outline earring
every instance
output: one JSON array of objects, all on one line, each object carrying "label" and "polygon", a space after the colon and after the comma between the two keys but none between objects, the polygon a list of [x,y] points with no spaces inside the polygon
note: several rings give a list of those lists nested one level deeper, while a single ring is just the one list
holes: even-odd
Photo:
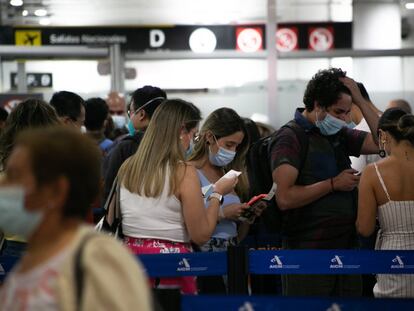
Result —
[{"label": "earring", "polygon": [[385,158],[386,157],[385,146],[386,141],[384,140],[381,141],[382,146],[379,146],[379,155],[381,158]]}]

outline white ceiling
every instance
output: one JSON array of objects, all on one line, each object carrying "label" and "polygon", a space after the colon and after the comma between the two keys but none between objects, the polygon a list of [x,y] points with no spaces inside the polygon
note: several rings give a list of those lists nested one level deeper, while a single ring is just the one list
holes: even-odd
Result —
[{"label": "white ceiling", "polygon": [[[10,0],[0,0],[2,15],[2,24],[11,25],[38,25],[40,18],[33,15],[36,8],[45,8],[49,12],[47,17],[52,25],[71,26],[133,25],[204,24],[219,24],[264,22],[266,18],[266,12],[267,0],[23,0],[24,7],[13,7],[9,5]],[[352,21],[352,0],[278,0],[276,9],[278,20],[282,22],[295,21],[334,20]],[[394,2],[398,0],[357,0],[371,3],[378,2]],[[25,17],[22,16],[22,9],[28,10],[29,15]]]}]

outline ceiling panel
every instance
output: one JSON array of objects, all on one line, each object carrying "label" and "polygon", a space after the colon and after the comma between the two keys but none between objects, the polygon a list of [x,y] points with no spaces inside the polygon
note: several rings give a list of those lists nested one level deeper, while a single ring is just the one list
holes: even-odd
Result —
[{"label": "ceiling panel", "polygon": [[[116,25],[207,24],[252,23],[264,22],[266,18],[266,10],[267,0],[23,0],[23,7],[13,7],[9,4],[10,0],[0,0],[1,18],[1,23],[5,25],[38,25],[41,19],[48,21],[55,26],[87,26]],[[347,11],[348,13],[342,15],[345,20],[352,20],[352,0],[278,0],[276,10],[279,21],[284,22],[295,21],[334,20],[339,16],[337,12]],[[34,15],[35,9],[43,8],[47,9],[47,17],[38,17]],[[363,2],[395,2],[395,0],[357,0]],[[22,16],[23,10],[27,11],[27,16]]]}]

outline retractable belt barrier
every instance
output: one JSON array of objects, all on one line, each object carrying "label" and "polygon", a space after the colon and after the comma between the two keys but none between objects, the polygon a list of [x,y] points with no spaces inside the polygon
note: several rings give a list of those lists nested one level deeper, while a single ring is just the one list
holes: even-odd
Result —
[{"label": "retractable belt barrier", "polygon": [[374,274],[414,274],[414,251],[404,250],[399,251],[389,250],[376,251],[366,250],[289,250],[269,251],[266,250],[262,251],[249,251],[249,272],[253,274]]},{"label": "retractable belt barrier", "polygon": [[[375,251],[363,250],[265,250],[248,252],[248,273],[255,274],[374,274],[414,274],[414,251],[404,250],[397,251],[391,250]],[[210,252],[208,253],[166,254],[142,255],[138,256],[146,269],[148,275],[152,277],[219,275],[227,274],[230,265],[237,264],[243,256],[238,255],[228,260],[228,252]],[[0,281],[10,271],[19,258],[14,256],[0,256]],[[242,275],[245,271],[240,271]]]},{"label": "retractable belt barrier", "polygon": [[334,299],[336,298],[290,297],[275,297],[253,296],[209,296],[205,295],[195,296],[188,296],[186,295],[181,297],[181,311],[191,311],[195,310],[200,311],[271,311],[295,311],[299,310],[314,311],[319,311],[324,310],[328,311],[367,310],[373,310],[377,311],[384,310],[413,311],[414,307],[414,299],[395,299],[343,298]]},{"label": "retractable belt barrier", "polygon": [[212,252],[210,253],[197,253],[175,254],[165,254],[143,255],[137,256],[144,266],[148,275],[151,277],[161,277],[184,276],[197,276],[220,275],[227,274],[227,252]]}]

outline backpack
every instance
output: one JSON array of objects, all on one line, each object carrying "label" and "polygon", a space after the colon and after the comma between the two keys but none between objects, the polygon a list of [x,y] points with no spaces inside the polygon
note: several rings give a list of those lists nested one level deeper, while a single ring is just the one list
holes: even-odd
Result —
[{"label": "backpack", "polygon": [[[246,158],[247,170],[250,188],[250,195],[254,196],[268,193],[272,187],[273,183],[271,164],[271,151],[278,138],[278,134],[280,130],[279,130],[266,137],[260,139],[251,145]],[[269,233],[280,233],[282,225],[282,212],[277,206],[275,198],[269,204],[257,221],[265,226],[260,231],[264,230]],[[280,129],[289,128],[295,132],[301,146],[300,155],[301,162],[300,166],[302,168],[305,161],[308,149],[309,139],[304,129],[293,120],[286,124]]]}]

